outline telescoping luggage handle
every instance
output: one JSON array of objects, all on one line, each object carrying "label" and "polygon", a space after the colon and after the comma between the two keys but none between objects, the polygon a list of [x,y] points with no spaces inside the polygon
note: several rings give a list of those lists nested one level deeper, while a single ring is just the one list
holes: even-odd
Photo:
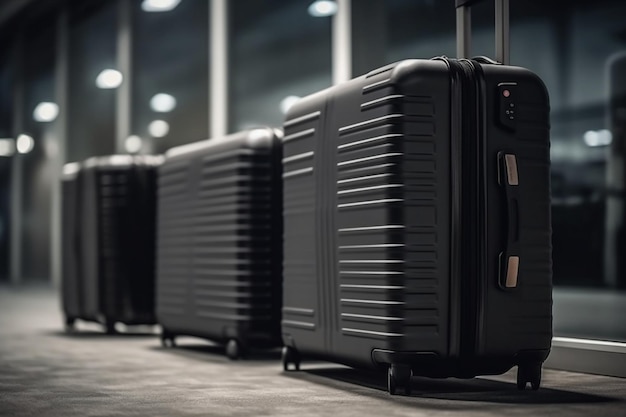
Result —
[{"label": "telescoping luggage handle", "polygon": [[[495,60],[504,65],[508,65],[510,60],[509,51],[509,0],[491,0],[495,2],[495,41],[496,55]],[[457,40],[457,58],[470,58],[471,50],[471,6],[483,0],[456,0]]]}]

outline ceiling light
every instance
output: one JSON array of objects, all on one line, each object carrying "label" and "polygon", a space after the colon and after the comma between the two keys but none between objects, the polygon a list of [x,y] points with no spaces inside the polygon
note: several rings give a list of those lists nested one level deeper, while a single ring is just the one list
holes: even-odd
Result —
[{"label": "ceiling light", "polygon": [[132,135],[125,139],[125,148],[128,153],[134,154],[140,151],[142,147],[142,140],[139,136],[135,135]]},{"label": "ceiling light", "polygon": [[24,154],[28,153],[32,151],[34,147],[34,139],[30,136],[26,134],[20,134],[17,139],[16,144],[16,148],[18,152],[19,153]]},{"label": "ceiling light", "polygon": [[282,113],[282,114],[286,114],[293,105],[300,100],[300,97],[292,95],[284,98],[280,103],[280,109]]},{"label": "ceiling light", "polygon": [[316,17],[325,17],[335,15],[338,9],[338,5],[335,1],[327,0],[315,0],[308,8],[308,12],[311,16]]},{"label": "ceiling light", "polygon": [[12,156],[15,152],[15,143],[13,139],[9,138],[4,138],[0,139],[0,156]]},{"label": "ceiling light", "polygon": [[160,93],[153,96],[150,101],[150,107],[156,112],[160,112],[164,113],[172,111],[176,106],[177,102],[175,97],[169,94]]},{"label": "ceiling light", "polygon": [[612,143],[612,134],[610,130],[604,129],[596,131],[590,130],[584,133],[583,138],[584,141],[587,146],[592,147],[607,146]]},{"label": "ceiling light", "polygon": [[113,69],[105,69],[97,76],[96,80],[96,84],[98,88],[105,89],[112,89],[116,88],[120,86],[123,80],[123,76],[121,72],[117,70]]},{"label": "ceiling light", "polygon": [[163,12],[170,11],[177,7],[181,0],[143,0],[141,7],[143,11],[150,12]]},{"label": "ceiling light", "polygon": [[50,102],[40,102],[35,108],[33,112],[33,117],[35,121],[40,122],[50,122],[54,121],[57,117],[59,113],[59,107],[56,103]]},{"label": "ceiling light", "polygon": [[148,125],[148,130],[151,136],[156,137],[163,137],[167,135],[169,131],[169,125],[166,121],[160,120],[154,120]]},{"label": "ceiling light", "polygon": [[72,162],[70,163],[66,163],[63,167],[63,174],[68,175],[72,175],[78,173],[80,170],[80,163],[76,162]]}]

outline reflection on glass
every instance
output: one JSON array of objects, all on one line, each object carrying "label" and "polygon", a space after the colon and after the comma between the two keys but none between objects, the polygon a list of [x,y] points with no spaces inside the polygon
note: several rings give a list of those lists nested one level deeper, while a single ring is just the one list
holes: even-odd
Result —
[{"label": "reflection on glass", "polygon": [[308,10],[313,0],[277,0],[270,2],[260,2],[256,0],[233,0],[228,2],[229,10],[229,95],[230,99],[229,120],[229,131],[235,131],[262,125],[280,126],[284,118],[284,108],[294,101],[290,96],[300,97],[318,91],[331,85],[331,17],[312,17]]},{"label": "reflection on glass", "polygon": [[33,120],[40,122],[49,122],[54,121],[57,117],[59,113],[59,107],[56,103],[50,102],[40,102],[35,108],[33,112]]},{"label": "reflection on glass", "polygon": [[120,71],[113,69],[103,69],[98,75],[95,82],[97,87],[103,89],[114,89],[118,87],[122,84],[123,80],[123,75]]},{"label": "reflection on glass", "polygon": [[146,13],[139,2],[134,2],[133,17],[133,63],[134,73],[132,91],[131,134],[142,138],[141,152],[152,153],[163,152],[172,147],[208,138],[209,120],[209,2],[193,0],[178,1],[158,0],[150,3],[168,7],[165,13]]},{"label": "reflection on glass", "polygon": [[68,94],[68,136],[66,160],[71,161],[83,160],[91,156],[112,154],[115,150],[115,128],[116,124],[115,111],[116,89],[99,89],[95,81],[104,70],[116,68],[117,12],[116,2],[95,3],[88,6],[86,2],[72,2],[69,26],[69,78],[70,82]]},{"label": "reflection on glass", "polygon": [[29,135],[25,134],[21,134],[17,136],[16,144],[16,148],[17,152],[21,154],[25,154],[30,153],[33,149],[35,145],[34,139]]},{"label": "reflection on glass", "polygon": [[617,53],[607,59],[608,89],[608,104],[607,108],[609,127],[608,131],[611,135],[610,152],[608,152],[606,173],[607,191],[606,228],[604,261],[605,267],[604,275],[607,286],[626,289],[626,213],[624,201],[626,194],[626,94],[626,49],[622,52]]}]

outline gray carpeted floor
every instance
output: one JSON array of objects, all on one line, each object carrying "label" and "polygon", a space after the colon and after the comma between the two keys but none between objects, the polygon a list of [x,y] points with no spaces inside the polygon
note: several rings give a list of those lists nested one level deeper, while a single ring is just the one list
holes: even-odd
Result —
[{"label": "gray carpeted floor", "polygon": [[326,363],[304,364],[304,371],[284,374],[281,370],[278,353],[262,354],[245,361],[232,362],[225,358],[221,349],[198,339],[180,339],[178,349],[162,349],[155,335],[135,334],[107,336],[99,332],[97,326],[81,324],[82,332],[71,336],[63,333],[58,299],[55,291],[44,288],[20,288],[0,287],[0,415],[21,416],[273,416],[437,416],[458,415],[464,416],[611,415],[626,415],[626,379],[622,379],[545,370],[543,388],[538,392],[518,392],[513,384],[515,371],[499,377],[464,380],[435,380],[414,378],[412,397],[391,397],[385,392],[385,376],[366,373]]}]

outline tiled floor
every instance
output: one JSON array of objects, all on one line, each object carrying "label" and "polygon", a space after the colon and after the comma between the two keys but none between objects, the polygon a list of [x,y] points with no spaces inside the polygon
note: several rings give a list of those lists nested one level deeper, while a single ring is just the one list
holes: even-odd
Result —
[{"label": "tiled floor", "polygon": [[515,371],[502,376],[469,380],[435,380],[414,378],[412,397],[391,397],[386,393],[384,376],[362,372],[327,363],[304,364],[303,372],[282,373],[277,352],[259,355],[245,361],[232,362],[225,358],[221,349],[196,339],[180,339],[177,349],[162,349],[155,335],[146,334],[104,335],[91,325],[82,325],[83,332],[70,336],[62,332],[60,311],[57,293],[44,287],[14,289],[0,286],[0,415],[21,416],[295,416],[466,416],[619,415],[626,416],[626,379],[613,378],[548,370],[544,372],[543,388],[538,392],[518,392],[513,384]]}]

